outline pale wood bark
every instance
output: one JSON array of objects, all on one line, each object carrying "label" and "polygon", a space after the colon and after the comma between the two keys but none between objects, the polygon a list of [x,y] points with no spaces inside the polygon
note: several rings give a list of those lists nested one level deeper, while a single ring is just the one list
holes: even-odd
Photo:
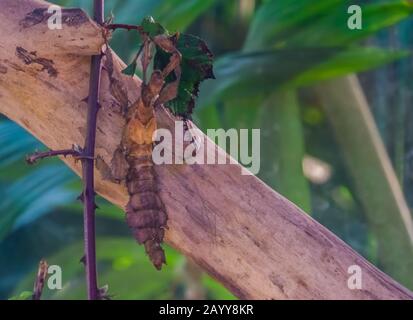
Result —
[{"label": "pale wood bark", "polygon": [[[160,179],[161,196],[169,215],[169,228],[166,237],[168,243],[193,260],[240,298],[261,299],[411,299],[413,294],[373,266],[330,232],[290,202],[272,190],[254,176],[241,175],[241,167],[237,164],[225,165],[164,165],[155,167]],[[47,6],[45,2],[30,0],[0,0],[0,30],[4,30],[0,37],[0,112],[21,125],[52,149],[68,148],[74,143],[81,145],[84,140],[86,104],[80,101],[87,96],[90,58],[86,55],[99,53],[99,47],[104,42],[98,29],[89,19],[75,26],[67,25],[60,32],[61,38],[54,36],[53,31],[45,29],[45,21],[26,28],[19,25],[35,8]],[[138,99],[140,82],[137,78],[131,78],[118,74],[124,64],[115,56],[114,75],[119,81],[118,86],[111,85],[107,71],[103,73],[101,102],[102,108],[99,114],[98,125],[97,153],[99,157],[96,183],[98,193],[122,208],[127,203],[127,193],[125,187],[103,179],[114,152],[120,141],[123,120],[118,111],[123,99],[115,93],[115,88],[123,87],[127,92],[128,102]],[[347,285],[348,267],[356,264],[362,268],[362,290],[350,290]],[[51,73],[37,62],[23,59],[16,51],[17,47],[24,48],[28,52],[37,51],[37,58],[47,59],[56,71]],[[72,42],[69,52],[64,54],[64,46],[55,47],[55,42],[70,41],[78,32],[84,34],[77,50]],[[174,123],[163,109],[156,114],[161,125],[173,129]],[[63,160],[79,174],[80,166],[69,159]],[[217,148],[209,144],[208,148]]]}]

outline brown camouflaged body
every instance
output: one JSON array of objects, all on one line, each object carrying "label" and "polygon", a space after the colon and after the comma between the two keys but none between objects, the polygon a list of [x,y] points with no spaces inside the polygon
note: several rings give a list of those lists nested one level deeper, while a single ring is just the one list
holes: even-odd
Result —
[{"label": "brown camouflaged body", "polygon": [[154,72],[148,84],[142,86],[142,94],[138,101],[131,106],[127,118],[127,124],[124,132],[122,144],[126,152],[126,157],[129,167],[126,182],[128,191],[130,198],[126,208],[126,216],[128,225],[133,231],[135,239],[141,244],[144,244],[147,253],[156,268],[160,270],[165,261],[165,255],[161,245],[167,223],[167,216],[165,208],[158,194],[156,176],[152,159],[153,142],[152,137],[157,127],[154,111],[154,104],[164,83],[160,72]]}]

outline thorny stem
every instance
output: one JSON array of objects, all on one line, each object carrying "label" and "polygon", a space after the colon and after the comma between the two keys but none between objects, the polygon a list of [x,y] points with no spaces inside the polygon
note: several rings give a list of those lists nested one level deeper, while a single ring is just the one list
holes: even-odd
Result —
[{"label": "thorny stem", "polygon": [[138,32],[142,32],[143,30],[141,26],[125,24],[109,24],[105,26],[107,29],[112,30],[121,29],[125,29],[129,31],[132,30],[137,30]]},{"label": "thorny stem", "polygon": [[64,157],[68,156],[72,156],[76,158],[80,158],[82,157],[82,153],[72,148],[73,149],[55,150],[51,150],[44,152],[36,152],[26,157],[26,162],[29,164],[34,164],[39,160],[41,160],[45,158],[57,156],[64,156]]},{"label": "thorny stem", "polygon": [[[84,186],[83,192],[84,210],[84,246],[86,275],[88,298],[90,300],[96,300],[100,298],[97,282],[96,257],[95,234],[95,201],[94,178],[94,161],[97,119],[97,115],[99,107],[99,95],[102,61],[102,54],[93,56],[92,55],[91,65],[88,102],[87,123],[87,131],[84,150],[85,158],[82,163],[83,167],[82,174]],[[103,25],[104,21],[104,0],[94,0],[94,18],[97,23]]]}]

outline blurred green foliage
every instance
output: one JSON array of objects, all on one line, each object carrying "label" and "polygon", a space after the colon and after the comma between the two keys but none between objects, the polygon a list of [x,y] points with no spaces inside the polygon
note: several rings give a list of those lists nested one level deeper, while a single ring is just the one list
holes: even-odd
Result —
[{"label": "blurred green foliage", "polygon": [[[203,0],[106,0],[107,16],[112,11],[116,22],[136,24],[148,15],[152,15],[170,30],[185,31],[204,38],[216,54],[215,73],[218,80],[206,82],[201,88],[201,94],[194,117],[196,123],[202,128],[261,128],[265,134],[262,138],[261,155],[262,169],[259,175],[265,182],[303,207],[317,219],[372,262],[378,264],[376,239],[371,233],[352,182],[345,169],[339,150],[320,106],[306,96],[305,86],[346,74],[370,70],[397,61],[412,61],[404,46],[371,47],[371,40],[380,36],[379,31],[397,24],[402,20],[411,21],[413,6],[409,1],[362,1],[364,28],[360,31],[347,29],[347,8],[354,1],[338,0],[231,0],[227,1]],[[58,160],[47,160],[34,167],[29,167],[23,162],[25,154],[44,147],[27,133],[5,118],[0,118],[0,197],[5,200],[0,202],[0,299],[15,296],[32,288],[38,261],[44,257],[49,263],[62,266],[64,287],[61,291],[46,291],[44,297],[55,299],[76,299],[85,298],[83,266],[79,263],[82,252],[82,227],[81,206],[74,200],[81,189],[79,180]],[[109,284],[109,293],[116,299],[164,299],[185,297],[186,284],[182,275],[184,258],[171,249],[167,249],[168,266],[161,272],[156,272],[145,257],[143,249],[135,243],[124,222],[122,211],[102,199],[98,199],[97,231],[98,263],[100,285]],[[308,154],[328,164],[333,170],[331,177],[323,184],[312,183],[300,168],[303,157]],[[139,46],[136,32],[115,31],[111,45],[125,61],[131,61]],[[206,298],[215,299],[234,298],[231,294],[219,284],[205,275],[202,280],[206,290]],[[90,12],[91,0],[61,0],[52,2],[69,7],[81,7]],[[400,171],[406,185],[412,180],[411,173]],[[400,161],[404,164],[410,149],[403,149]],[[281,143],[281,138],[288,137],[289,143]],[[390,141],[387,145],[391,151],[392,145]]]}]

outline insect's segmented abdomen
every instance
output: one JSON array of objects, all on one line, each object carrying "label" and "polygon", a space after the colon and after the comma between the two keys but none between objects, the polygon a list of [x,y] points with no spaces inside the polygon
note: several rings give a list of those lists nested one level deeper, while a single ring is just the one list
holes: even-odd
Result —
[{"label": "insect's segmented abdomen", "polygon": [[128,225],[133,231],[135,239],[141,244],[144,244],[147,253],[154,266],[159,270],[166,261],[164,252],[161,246],[167,224],[167,214],[158,192],[156,176],[152,159],[153,143],[152,138],[157,126],[155,117],[153,104],[163,85],[162,75],[160,71],[154,71],[148,84],[143,84],[140,98],[131,107],[124,133],[122,144],[127,150],[128,173],[126,178],[127,188],[129,195],[129,201],[126,208],[126,216]]},{"label": "insect's segmented abdomen", "polygon": [[132,228],[135,238],[140,244],[144,244],[146,252],[157,269],[160,269],[165,261],[165,255],[161,246],[167,222],[167,215],[163,204],[159,196],[157,187],[156,174],[153,166],[152,157],[152,145],[136,145],[133,153],[141,155],[139,157],[129,156],[127,160],[129,164],[129,169],[127,177],[127,187],[130,198],[126,208],[126,216],[129,227]]}]

